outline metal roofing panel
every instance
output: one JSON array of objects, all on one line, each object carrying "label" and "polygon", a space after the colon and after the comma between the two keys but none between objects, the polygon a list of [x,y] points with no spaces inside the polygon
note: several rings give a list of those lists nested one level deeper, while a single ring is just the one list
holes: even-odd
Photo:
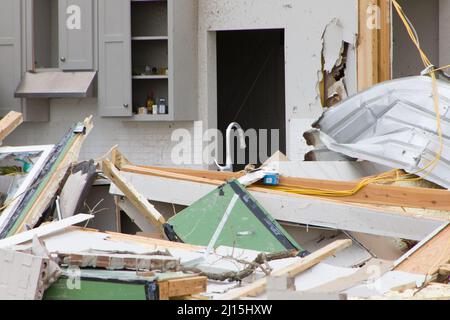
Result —
[{"label": "metal roofing panel", "polygon": [[444,147],[441,157],[433,171],[427,170],[418,172],[435,159],[440,146],[437,131],[437,119],[433,100],[431,78],[422,76],[405,78],[382,83],[350,98],[326,112],[318,122],[321,140],[330,150],[344,154],[351,157],[365,160],[395,168],[400,168],[410,173],[414,173],[446,188],[450,188],[450,131],[450,84],[443,81],[438,81],[440,113]]}]

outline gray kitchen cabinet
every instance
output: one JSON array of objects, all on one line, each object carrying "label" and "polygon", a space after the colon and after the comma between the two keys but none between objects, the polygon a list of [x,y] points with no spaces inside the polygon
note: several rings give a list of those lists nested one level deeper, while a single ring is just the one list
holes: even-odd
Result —
[{"label": "gray kitchen cabinet", "polygon": [[[101,116],[120,117],[128,116],[125,121],[191,121],[197,119],[197,0],[174,0],[162,1],[140,0],[100,0],[99,13],[99,37],[100,41],[99,58],[99,98],[100,112]],[[139,109],[145,109],[150,96],[155,103],[162,98],[166,100],[169,109],[163,114],[137,114]]]},{"label": "gray kitchen cabinet", "polygon": [[110,117],[132,116],[131,62],[131,33],[130,4],[130,0],[99,0],[98,20],[99,40],[99,59],[98,82],[98,94],[100,113],[101,116]]},{"label": "gray kitchen cabinet", "polygon": [[14,98],[14,94],[16,87],[20,81],[21,75],[21,5],[20,1],[14,0],[1,0],[0,19],[0,116],[3,116],[10,111],[21,111],[21,100]]},{"label": "gray kitchen cabinet", "polygon": [[61,70],[92,70],[94,66],[94,16],[93,18],[94,6],[92,0],[58,0],[59,22],[59,66]]},{"label": "gray kitchen cabinet", "polygon": [[169,12],[169,31],[171,35],[169,38],[169,76],[170,80],[169,85],[169,95],[175,108],[173,116],[174,120],[196,120],[197,118],[197,62],[198,57],[197,52],[198,45],[197,42],[197,12],[198,0],[168,0]]}]

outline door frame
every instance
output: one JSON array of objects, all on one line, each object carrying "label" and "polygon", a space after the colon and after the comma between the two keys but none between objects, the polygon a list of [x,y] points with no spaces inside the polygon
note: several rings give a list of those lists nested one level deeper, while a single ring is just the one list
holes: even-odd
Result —
[{"label": "door frame", "polygon": [[[364,90],[378,83],[392,79],[392,0],[358,0],[359,30],[357,53],[358,92]],[[369,28],[369,24],[374,18],[375,13],[377,28]]]}]

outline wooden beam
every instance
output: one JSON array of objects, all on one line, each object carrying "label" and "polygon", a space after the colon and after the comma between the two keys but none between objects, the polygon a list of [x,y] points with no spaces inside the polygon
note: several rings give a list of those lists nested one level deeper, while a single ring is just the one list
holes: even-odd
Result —
[{"label": "wooden beam", "polygon": [[[278,221],[296,223],[371,234],[382,236],[420,241],[445,222],[448,218],[444,217],[426,216],[422,211],[417,213],[401,210],[394,210],[390,208],[381,208],[360,204],[356,205],[330,199],[320,199],[316,197],[298,195],[275,191],[268,192],[262,188],[256,191],[251,188],[249,190],[253,197]],[[149,200],[176,204],[188,206],[214,190],[218,186],[211,184],[187,181],[163,177],[122,172],[124,178],[135,186]],[[112,184],[110,191],[113,195],[122,195],[124,194]]]},{"label": "wooden beam", "polygon": [[[294,277],[318,264],[327,258],[351,246],[353,242],[350,240],[339,240],[317,251],[293,264],[276,271],[271,274],[271,276],[281,276]],[[249,296],[256,296],[262,294],[266,290],[267,282],[267,276],[254,282],[246,286],[239,290],[235,290],[221,296],[219,300],[234,300]]]},{"label": "wooden beam", "polygon": [[8,136],[23,122],[23,118],[22,114],[14,111],[11,111],[4,117],[0,120],[0,142],[2,141]]},{"label": "wooden beam", "polygon": [[184,278],[167,280],[158,282],[159,290],[160,300],[165,300],[181,298],[186,296],[190,296],[206,292],[207,288],[207,277],[199,276],[193,276]]},{"label": "wooden beam", "polygon": [[420,245],[422,246],[418,249],[413,247],[414,252],[410,255],[402,262],[396,266],[395,270],[411,273],[425,275],[432,275],[436,274],[441,266],[450,262],[450,224],[449,224],[437,234],[425,243]]},{"label": "wooden beam", "polygon": [[156,270],[162,272],[177,272],[180,268],[180,262],[179,258],[168,256],[162,256],[157,253],[151,255],[149,254],[144,255],[132,254],[111,254],[107,252],[103,253],[71,252],[58,252],[57,256],[65,265],[83,268],[100,268],[110,270],[146,270],[151,271]]},{"label": "wooden beam", "polygon": [[359,0],[359,32],[357,52],[358,87],[358,91],[362,91],[369,88],[373,85],[378,82],[378,34],[377,29],[369,25],[377,23],[370,19],[377,19],[369,16],[370,8],[376,8],[378,5],[377,0]]},{"label": "wooden beam", "polygon": [[359,32],[357,52],[358,86],[358,91],[362,91],[369,88],[377,83],[391,79],[391,48],[392,44],[391,33],[391,0],[359,0]]},{"label": "wooden beam", "polygon": [[220,180],[216,179],[210,179],[209,177],[205,177],[205,178],[200,175],[191,175],[184,173],[177,173],[175,169],[174,173],[170,170],[160,170],[159,168],[145,167],[129,165],[124,165],[126,166],[122,166],[121,171],[125,172],[129,172],[138,174],[165,177],[180,180],[190,181],[194,182],[203,183],[214,185],[222,185],[227,179]]},{"label": "wooden beam", "polygon": [[[382,205],[412,208],[417,208],[435,210],[450,211],[450,192],[447,190],[424,188],[370,184],[354,195],[344,197],[322,196],[314,196],[316,197],[351,203]],[[145,167],[129,165],[123,165],[121,171],[139,174],[159,176],[164,177],[188,181],[211,184],[216,185],[220,185],[233,178],[239,178],[242,174],[216,172],[211,171],[168,168]],[[322,189],[339,191],[352,189],[356,186],[357,182],[349,182],[300,178],[280,177],[280,187],[292,189]],[[261,185],[248,186],[248,190],[270,192],[274,191],[275,188]]]},{"label": "wooden beam", "polygon": [[111,153],[111,161],[114,166],[120,170],[124,165],[129,165],[131,164],[125,156],[119,151],[117,146],[116,146],[112,148]]},{"label": "wooden beam", "polygon": [[391,0],[378,0],[380,9],[380,28],[378,31],[378,41],[379,39],[378,52],[379,59],[378,68],[378,82],[388,81],[392,79],[392,29],[391,20],[392,4]]},{"label": "wooden beam", "polygon": [[153,225],[157,228],[162,235],[165,235],[163,226],[166,222],[164,218],[156,209],[153,205],[149,203],[147,199],[140,194],[135,188],[122,177],[120,173],[116,168],[109,160],[104,160],[102,163],[102,168],[103,172],[124,194],[129,200],[144,217]]},{"label": "wooden beam", "polygon": [[[146,237],[135,235],[129,235],[120,233],[112,232],[104,232],[109,235],[110,240],[115,241],[129,241],[134,242],[146,247],[151,248],[151,250],[155,250],[159,247],[169,249],[177,249],[189,251],[193,251],[197,252],[205,249],[204,247],[196,246],[189,244],[175,242],[153,238]],[[88,232],[88,230],[82,230]]]}]

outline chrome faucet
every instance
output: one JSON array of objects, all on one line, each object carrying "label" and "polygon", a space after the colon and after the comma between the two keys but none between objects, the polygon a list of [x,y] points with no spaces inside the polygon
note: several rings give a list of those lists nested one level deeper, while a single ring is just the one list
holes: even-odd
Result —
[{"label": "chrome faucet", "polygon": [[233,170],[233,162],[231,154],[232,141],[232,137],[231,135],[234,128],[236,128],[239,134],[240,146],[241,149],[245,149],[246,147],[244,132],[242,128],[238,123],[234,122],[228,126],[228,127],[226,131],[226,165],[224,166],[220,166],[217,160],[215,160],[215,164],[219,169],[219,171],[227,171],[232,172]]}]

